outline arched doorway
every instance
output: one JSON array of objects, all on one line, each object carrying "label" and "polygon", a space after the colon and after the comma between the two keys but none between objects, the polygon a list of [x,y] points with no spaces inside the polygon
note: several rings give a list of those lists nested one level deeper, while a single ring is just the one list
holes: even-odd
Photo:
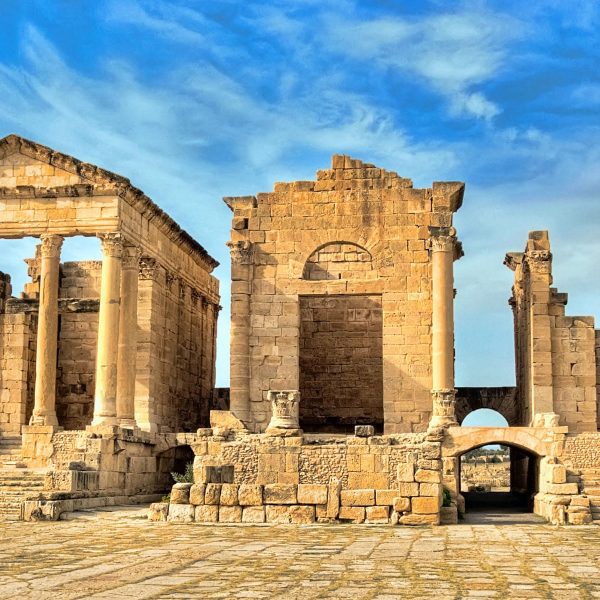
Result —
[{"label": "arched doorway", "polygon": [[474,448],[458,456],[458,464],[460,487],[460,492],[464,500],[464,511],[467,522],[474,522],[502,520],[508,515],[524,515],[533,513],[535,495],[538,491],[539,467],[539,457],[527,450],[509,444],[490,444]]},{"label": "arched doorway", "polygon": [[483,420],[489,425],[496,419],[495,426],[483,426],[451,428],[443,444],[444,472],[444,484],[456,499],[458,508],[468,523],[497,522],[528,522],[537,518],[533,516],[533,499],[539,488],[539,460],[549,453],[550,446],[547,440],[529,428],[507,427],[499,415],[474,415],[466,423]]}]

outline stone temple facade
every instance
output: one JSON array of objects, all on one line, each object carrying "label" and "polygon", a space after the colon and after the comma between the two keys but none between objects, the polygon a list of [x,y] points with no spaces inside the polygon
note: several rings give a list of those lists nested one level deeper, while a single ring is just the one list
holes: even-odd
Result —
[{"label": "stone temple facade", "polygon": [[[565,316],[566,296],[552,287],[552,258],[547,231],[531,232],[524,253],[509,253],[504,263],[516,273],[511,302],[515,325],[516,386],[511,388],[456,388],[454,374],[454,264],[463,254],[452,220],[463,201],[464,183],[436,182],[428,189],[415,189],[410,179],[345,156],[334,155],[331,168],[317,172],[316,180],[275,184],[274,191],[224,200],[233,212],[231,235],[231,386],[229,395],[214,389],[214,335],[219,300],[213,260],[129,181],[11,135],[1,142],[0,237],[40,236],[41,248],[28,262],[32,279],[19,299],[12,297],[9,278],[3,276],[0,300],[2,402],[0,406],[0,442],[13,440],[17,464],[0,472],[0,494],[8,489],[1,477],[37,478],[39,489],[13,500],[12,510],[27,519],[56,518],[63,511],[120,501],[148,501],[168,487],[168,471],[193,460],[194,482],[175,484],[168,502],[153,504],[148,516],[154,520],[242,523],[370,522],[409,525],[451,523],[465,508],[460,489],[461,455],[493,442],[511,448],[511,491],[526,498],[532,510],[556,523],[585,523],[600,517],[600,435],[599,431],[600,339],[592,318]],[[103,262],[60,263],[58,252],[63,235],[101,235]],[[508,419],[507,428],[463,427],[462,420],[476,408],[494,408]]]}]

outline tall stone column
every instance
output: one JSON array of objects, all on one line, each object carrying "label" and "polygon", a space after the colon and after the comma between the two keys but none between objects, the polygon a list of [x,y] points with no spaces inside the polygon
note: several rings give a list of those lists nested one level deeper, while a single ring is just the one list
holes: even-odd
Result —
[{"label": "tall stone column", "polygon": [[102,266],[97,352],[96,365],[96,381],[94,415],[91,425],[117,425],[117,407],[116,403],[117,381],[117,367],[119,335],[121,274],[121,268],[123,248],[121,235],[117,233],[100,235],[103,255]]},{"label": "tall stone column", "polygon": [[119,318],[119,335],[117,361],[117,390],[116,395],[118,424],[122,427],[131,428],[136,427],[135,412],[135,390],[137,346],[137,319],[138,297],[139,261],[141,253],[139,248],[132,246],[124,246],[123,250],[121,280],[121,302]]},{"label": "tall stone column", "polygon": [[456,238],[454,228],[431,228],[432,288],[432,388],[433,412],[429,428],[436,428],[457,425],[455,413],[454,363],[454,330],[453,307],[454,292],[453,271],[453,262],[460,254],[460,246]]},{"label": "tall stone column", "polygon": [[231,274],[232,280],[231,303],[230,360],[230,410],[239,419],[246,424],[250,421],[250,351],[249,343],[250,327],[250,299],[253,270],[253,251],[252,244],[245,240],[227,242],[231,255]]},{"label": "tall stone column", "polygon": [[30,421],[30,425],[41,425],[58,426],[55,407],[56,393],[56,380],[58,329],[58,307],[60,252],[64,237],[57,235],[41,235],[41,255],[39,309],[37,339],[36,364],[35,397],[33,413]]}]

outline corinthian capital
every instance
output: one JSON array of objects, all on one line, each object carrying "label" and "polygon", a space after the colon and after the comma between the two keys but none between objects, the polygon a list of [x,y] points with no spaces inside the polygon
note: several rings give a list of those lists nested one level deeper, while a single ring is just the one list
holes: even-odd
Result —
[{"label": "corinthian capital", "polygon": [[64,238],[60,235],[48,234],[44,234],[40,236],[40,242],[41,257],[46,258],[54,258],[59,257]]},{"label": "corinthian capital", "polygon": [[530,271],[535,273],[548,274],[551,272],[552,255],[549,250],[529,250],[526,254],[527,261],[526,261]]},{"label": "corinthian capital", "polygon": [[120,233],[109,233],[105,234],[99,235],[101,242],[103,256],[121,258],[123,254],[123,240]]},{"label": "corinthian capital", "polygon": [[448,252],[453,254],[454,260],[458,260],[463,254],[462,245],[456,236],[456,230],[452,227],[430,227],[430,243],[432,252]]},{"label": "corinthian capital", "polygon": [[253,257],[253,246],[251,242],[247,240],[239,240],[237,241],[231,241],[227,242],[227,246],[229,247],[231,255],[232,263],[237,264],[243,264],[247,265],[252,263]]},{"label": "corinthian capital", "polygon": [[138,269],[141,254],[141,250],[139,247],[131,245],[123,245],[122,264],[122,269]]}]

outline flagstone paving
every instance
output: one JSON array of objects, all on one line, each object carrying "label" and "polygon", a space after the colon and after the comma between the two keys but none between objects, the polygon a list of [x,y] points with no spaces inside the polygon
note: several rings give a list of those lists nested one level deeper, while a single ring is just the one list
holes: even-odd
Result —
[{"label": "flagstone paving", "polygon": [[462,524],[455,526],[427,528],[352,525],[284,526],[238,526],[153,523],[121,516],[113,518],[84,518],[54,523],[0,523],[0,598],[70,599],[81,598],[130,598],[283,599],[340,598],[380,600],[423,598],[584,599],[600,598],[600,528],[593,526],[556,528],[545,524],[485,525]]}]

